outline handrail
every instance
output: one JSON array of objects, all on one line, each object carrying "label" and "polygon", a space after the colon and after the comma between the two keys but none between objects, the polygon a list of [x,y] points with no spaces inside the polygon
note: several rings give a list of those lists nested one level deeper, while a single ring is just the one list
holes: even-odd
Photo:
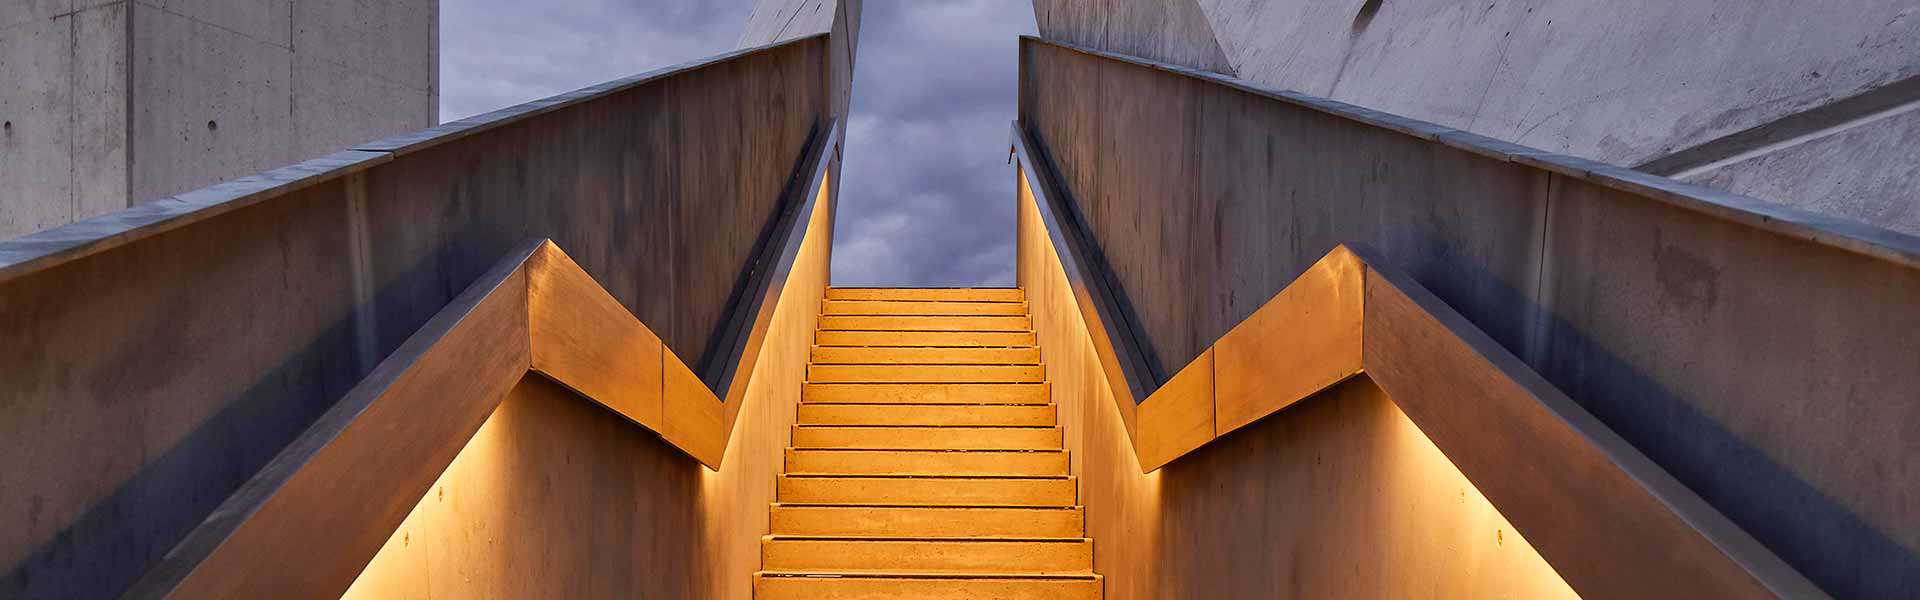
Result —
[{"label": "handrail", "polygon": [[182,541],[126,594],[125,598],[210,597],[334,598],[344,592],[519,379],[536,372],[647,429],[710,469],[721,466],[767,326],[807,236],[831,234],[811,227],[822,203],[837,133],[830,121],[815,134],[765,251],[754,263],[762,273],[743,306],[752,310],[733,319],[751,327],[728,370],[732,402],[724,402],[663,341],[550,240],[537,240],[508,255],[436,315]]},{"label": "handrail", "polygon": [[1116,382],[1141,377],[1111,357],[1141,352],[1124,337],[1108,334],[1116,301],[1089,268],[1095,264],[1073,211],[1047,158],[1016,121],[1011,145],[1037,212],[1067,278],[1144,472],[1150,472],[1222,437],[1357,375],[1371,378],[1578,592],[1598,597],[1826,597],[1817,587],[1436,297],[1365,250],[1340,245],[1135,406]]}]

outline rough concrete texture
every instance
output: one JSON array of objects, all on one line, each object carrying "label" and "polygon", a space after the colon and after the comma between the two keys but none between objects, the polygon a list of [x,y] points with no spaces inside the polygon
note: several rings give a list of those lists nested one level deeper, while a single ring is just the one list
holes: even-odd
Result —
[{"label": "rough concrete texture", "polygon": [[[1034,0],[1042,36],[1224,73],[1544,149],[1626,166],[1638,165],[1920,74],[1920,8],[1906,0],[1845,0],[1827,3],[1669,2],[1658,0],[1600,3],[1565,0],[1489,0],[1477,3],[1446,0],[1130,0],[1115,8],[1095,3]],[[1889,159],[1874,152],[1916,139],[1908,128],[1839,128],[1830,133],[1847,137],[1771,160],[1742,160],[1688,179],[1722,185],[1735,192],[1816,210],[1855,207],[1835,213],[1901,231],[1920,232],[1920,215],[1900,207],[1920,193],[1920,179],[1890,177],[1846,178],[1860,161],[1884,173]],[[1182,13],[1195,4],[1216,37],[1178,20],[1107,18],[1106,14]],[[1206,60],[1210,45],[1218,45],[1230,64],[1225,70]]]},{"label": "rough concrete texture", "polygon": [[[863,0],[757,0],[735,48],[747,48],[824,33],[832,33],[828,91],[833,112],[839,119],[836,127],[843,140],[849,119],[853,78],[856,61]],[[836,159],[829,178],[833,197],[837,198],[840,182],[839,163]]]},{"label": "rough concrete texture", "polygon": [[[551,238],[681,356],[702,356],[809,136],[825,117],[825,44],[808,40],[654,80],[596,88],[539,104],[546,112],[521,107],[387,142],[396,151],[342,153],[0,245],[0,256],[23,256],[50,238],[120,236],[128,243],[0,283],[0,412],[0,466],[8,493],[0,494],[0,598],[114,597],[486,269],[529,239]],[[179,228],[143,235],[119,227],[168,209]],[[215,213],[195,220],[193,208]]]},{"label": "rough concrete texture", "polygon": [[0,83],[0,153],[0,238],[7,238],[126,207],[126,154],[124,91],[126,87],[126,2],[112,2],[76,9],[74,1],[33,0],[0,6]]},{"label": "rough concrete texture", "polygon": [[[1346,117],[1333,106],[1297,104],[1178,74],[1030,41],[1023,52],[1022,120],[1055,163],[1150,348],[1171,371],[1184,365],[1339,242],[1369,246],[1386,266],[1408,274],[1795,568],[1835,597],[1905,597],[1920,581],[1920,514],[1908,509],[1920,486],[1906,457],[1920,455],[1920,406],[1912,402],[1920,320],[1920,273],[1911,263],[1847,250],[1876,243],[1910,249],[1911,238],[1857,238],[1857,246],[1810,242],[1811,231],[1769,230],[1760,216],[1737,218],[1697,211],[1694,204],[1607,187],[1608,177],[1541,171],[1529,164],[1462,150],[1472,140],[1420,124],[1448,142],[1435,142]],[[1778,212],[1767,220],[1779,224],[1794,216]]]},{"label": "rough concrete texture", "polygon": [[1216,35],[1213,26],[1194,0],[1103,0],[1096,2],[1081,0],[1033,0],[1037,28],[1045,39],[1069,42],[1229,75],[1235,72]]},{"label": "rough concrete texture", "polygon": [[134,3],[131,115],[133,155],[129,200],[137,202],[173,194],[342,149],[363,142],[432,125],[437,114],[437,0],[370,3],[341,0],[166,0]]},{"label": "rough concrete texture", "polygon": [[836,0],[758,0],[735,47],[745,48],[832,31],[838,12],[843,8],[848,11],[847,29],[853,40],[857,41],[862,0],[848,0],[843,3]]},{"label": "rough concrete texture", "polygon": [[1107,576],[1105,598],[1568,598],[1576,595],[1539,553],[1382,390],[1366,377],[1356,378],[1219,439],[1153,473],[1143,474],[1129,426],[1148,417],[1123,414],[1132,401],[1115,399],[1069,278],[1023,185],[1018,247],[1020,285],[1027,292],[1036,332],[1086,512],[1086,533],[1096,541],[1095,571]]},{"label": "rough concrete texture", "polygon": [[1799,207],[1920,235],[1920,187],[1920,110],[1920,103],[1909,103],[1902,112],[1873,119],[1861,119],[1799,139],[1733,157],[1694,172],[1674,175],[1680,179],[1768,199],[1793,199]]},{"label": "rough concrete texture", "polygon": [[0,6],[0,92],[0,204],[0,238],[9,238],[346,148],[357,143],[434,124],[437,110],[437,0],[368,3],[345,0],[140,0],[85,3],[74,0],[24,0]]}]

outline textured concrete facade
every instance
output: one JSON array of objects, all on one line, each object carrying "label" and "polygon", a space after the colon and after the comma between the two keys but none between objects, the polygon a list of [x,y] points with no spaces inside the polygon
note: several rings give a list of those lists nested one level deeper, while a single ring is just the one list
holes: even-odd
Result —
[{"label": "textured concrete facade", "polygon": [[0,83],[0,169],[0,239],[127,207],[127,145],[126,141],[127,35],[130,1],[108,2],[80,8],[74,0],[10,0],[0,4]]},{"label": "textured concrete facade", "polygon": [[435,124],[438,104],[438,0],[409,0],[373,3],[336,0],[125,0],[110,2],[75,0],[10,0],[0,11],[0,77],[9,83],[0,92],[0,238],[21,235],[350,147],[354,144]]},{"label": "textured concrete facade", "polygon": [[[1920,190],[1920,164],[1906,148],[1920,146],[1920,118],[1887,118],[1919,104],[1920,8],[1905,0],[1843,0],[1837,3],[1713,2],[1521,0],[1466,3],[1443,0],[1112,0],[1103,3],[1034,0],[1042,37],[1218,72],[1549,150],[1654,172],[1906,232],[1920,232],[1920,211],[1910,207]],[[1885,90],[1878,102],[1852,103],[1809,128],[1798,122],[1806,112]]]}]

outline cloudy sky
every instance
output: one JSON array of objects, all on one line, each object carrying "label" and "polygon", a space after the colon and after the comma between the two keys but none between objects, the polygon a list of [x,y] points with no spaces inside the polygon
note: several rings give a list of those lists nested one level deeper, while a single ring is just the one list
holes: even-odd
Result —
[{"label": "cloudy sky", "polygon": [[[865,3],[852,111],[847,134],[840,217],[836,232],[833,271],[834,285],[964,286],[1013,284],[1013,175],[1006,163],[1005,145],[1016,98],[1015,39],[1034,30],[1030,0],[871,0]],[[452,120],[732,49],[742,30],[753,0],[573,0],[551,3],[512,2],[504,0],[442,0],[442,120]]]}]

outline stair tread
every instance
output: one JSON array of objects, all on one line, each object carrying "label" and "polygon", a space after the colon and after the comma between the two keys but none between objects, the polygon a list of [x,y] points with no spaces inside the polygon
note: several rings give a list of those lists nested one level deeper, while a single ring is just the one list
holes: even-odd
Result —
[{"label": "stair tread", "polygon": [[1072,475],[969,474],[965,473],[941,474],[891,474],[877,473],[869,474],[863,473],[857,474],[801,472],[788,472],[781,475],[785,477],[813,478],[878,479],[959,479],[963,480],[978,479],[1009,480],[1062,480],[1073,479]]},{"label": "stair tread", "polygon": [[1025,580],[1099,580],[1102,576],[1096,573],[1064,572],[954,572],[932,571],[893,571],[793,570],[763,570],[755,573],[759,576],[784,577],[803,577],[818,576],[860,578],[939,579],[990,579]]},{"label": "stair tread", "polygon": [[826,298],[832,300],[883,300],[906,301],[986,301],[1025,302],[1024,290],[1016,287],[909,288],[868,287],[835,287],[827,289]]},{"label": "stair tread", "polygon": [[1052,543],[1083,543],[1090,542],[1091,538],[1083,537],[1052,537],[1048,536],[1002,537],[978,536],[889,536],[867,535],[818,535],[771,534],[762,536],[763,541],[834,541],[838,542],[867,541],[887,543],[904,542],[936,542],[940,543],[955,542],[1007,543],[1037,542]]},{"label": "stair tread", "polygon": [[832,288],[822,310],[777,487],[768,534],[761,537],[762,569],[756,573],[755,593],[771,598],[830,597],[869,600],[892,597],[1061,599],[1100,598],[1103,578],[1092,570],[1093,539],[1085,535],[1086,508],[1079,502],[1078,477],[1071,473],[1058,406],[1052,402],[1030,310],[1021,290],[924,290]]},{"label": "stair tread", "polygon": [[819,425],[797,424],[794,427],[811,428],[878,428],[901,429],[1053,429],[1059,427],[1056,425],[889,425],[885,424],[867,425]]},{"label": "stair tread", "polygon": [[1065,505],[1051,506],[1017,505],[994,506],[986,505],[932,505],[910,504],[868,503],[829,503],[776,501],[769,504],[774,507],[801,508],[823,507],[828,508],[883,508],[908,509],[992,510],[1022,510],[1045,511],[1084,510],[1084,505]]}]

